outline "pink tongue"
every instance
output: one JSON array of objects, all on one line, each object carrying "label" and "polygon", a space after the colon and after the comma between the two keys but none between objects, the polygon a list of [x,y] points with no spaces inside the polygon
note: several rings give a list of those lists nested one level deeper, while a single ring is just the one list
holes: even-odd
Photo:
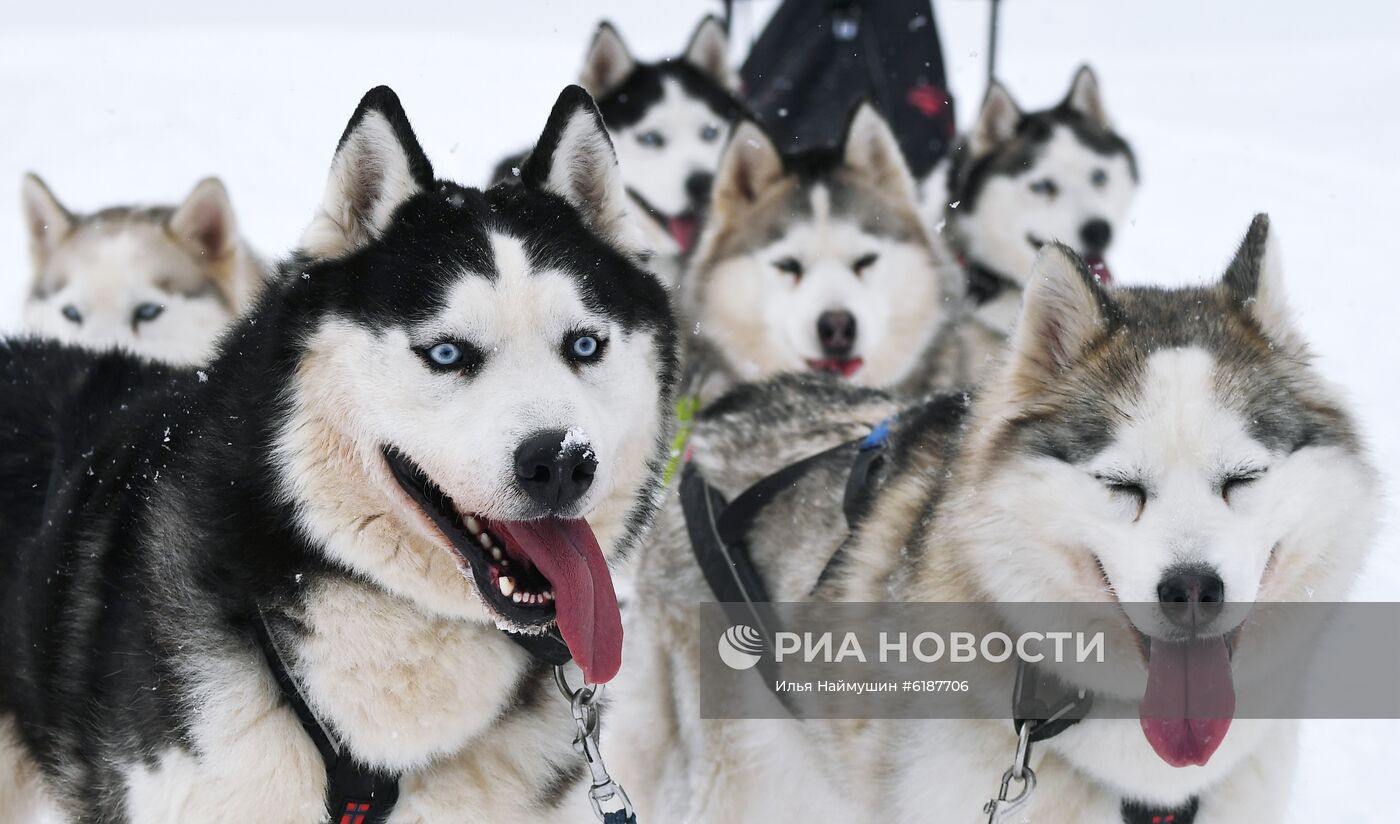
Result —
[{"label": "pink tongue", "polygon": [[1152,640],[1150,645],[1147,689],[1140,707],[1140,723],[1147,740],[1162,759],[1172,766],[1205,765],[1222,742],[1231,722],[1236,707],[1229,653],[1222,637],[1179,642]]},{"label": "pink tongue", "polygon": [[554,590],[557,622],[564,640],[588,683],[597,684],[609,682],[620,669],[623,631],[616,596],[607,563],[591,529],[584,519],[494,522],[490,525],[514,548],[518,548],[549,581]]},{"label": "pink tongue", "polygon": [[695,217],[668,217],[668,230],[681,249],[682,254],[688,252],[693,244],[697,225]]},{"label": "pink tongue", "polygon": [[1092,256],[1085,259],[1091,274],[1098,280],[1101,285],[1110,285],[1112,281],[1112,275],[1106,263],[1102,257]]}]

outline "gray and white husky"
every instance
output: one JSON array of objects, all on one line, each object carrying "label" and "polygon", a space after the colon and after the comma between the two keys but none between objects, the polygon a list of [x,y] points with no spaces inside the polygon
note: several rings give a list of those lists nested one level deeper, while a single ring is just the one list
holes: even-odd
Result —
[{"label": "gray and white husky", "polygon": [[738,125],[721,164],[704,232],[684,276],[682,307],[695,331],[688,363],[704,398],[713,397],[736,382],[759,380],[785,371],[833,372],[861,386],[890,387],[921,379],[936,359],[931,350],[958,307],[945,264],[920,218],[915,184],[892,132],[873,106],[865,102],[853,113],[842,145],[783,156],[761,126],[746,120]]},{"label": "gray and white husky", "polygon": [[[457,820],[577,822],[590,815],[584,763],[574,749],[575,726],[545,663],[525,648],[554,632],[572,657],[574,681],[608,682],[620,667],[622,628],[609,570],[637,541],[654,508],[675,375],[674,326],[663,286],[645,270],[610,141],[588,94],[574,86],[562,93],[518,184],[479,191],[436,178],[394,94],[384,87],[367,93],[340,139],[322,201],[292,258],[206,368],[186,371],[114,352],[93,353],[46,341],[10,340],[0,346],[0,485],[6,545],[0,553],[0,820],[22,821],[39,796],[80,824],[342,820],[343,809],[327,809],[327,766],[287,698],[297,692],[343,760],[400,777],[392,824]],[[273,679],[278,657],[295,691]]]},{"label": "gray and white husky", "polygon": [[[1174,625],[1123,616],[1109,631],[1109,645],[1141,651],[1118,675],[1119,693],[1094,685],[1095,707],[1134,706],[1155,686],[1181,690],[1184,705],[1255,666],[1256,628],[1245,620],[1256,602],[1342,600],[1372,541],[1381,508],[1376,472],[1338,393],[1314,369],[1284,300],[1279,245],[1260,215],[1220,281],[1195,288],[1105,287],[1070,249],[1054,243],[1039,253],[1009,352],[974,399],[945,395],[903,412],[890,431],[890,454],[851,524],[841,510],[855,448],[826,452],[757,514],[745,535],[749,553],[775,601],[1072,602],[1106,605],[1217,602],[1227,607],[1179,657]],[[633,667],[623,680],[627,725],[651,717],[654,748],[624,768],[652,783],[639,808],[694,821],[764,820],[785,804],[804,811],[804,820],[979,821],[1018,743],[1008,720],[854,721],[698,721],[704,656],[714,656],[713,638],[696,638],[694,615],[678,605],[714,598],[696,565],[682,518],[667,507],[635,576],[639,608],[629,620]],[[1120,824],[1145,809],[1200,824],[1280,819],[1296,751],[1296,722],[1222,718],[1107,719],[1090,717],[1032,751],[1040,786],[1015,821]],[[889,413],[889,399],[854,389],[802,389],[786,378],[762,387],[745,387],[711,405],[696,424],[691,461],[726,499],[796,460],[857,438]]]},{"label": "gray and white husky", "polygon": [[236,315],[248,307],[264,281],[264,265],[240,238],[232,206],[223,184],[216,178],[201,180],[178,207],[109,207],[91,214],[77,214],[64,207],[40,178],[30,173],[23,179],[22,200],[29,236],[32,282],[24,314],[25,327],[33,333],[94,347],[118,346],[143,355],[177,363],[201,363],[211,355],[215,341]]},{"label": "gray and white husky", "polygon": [[1019,313],[1020,298],[1038,250],[1050,241],[1066,244],[1083,256],[1106,283],[1110,275],[1104,258],[1125,220],[1138,183],[1138,168],[1130,146],[1111,124],[1095,73],[1085,65],[1077,71],[1067,96],[1052,108],[1024,113],[1001,83],[992,83],[974,126],[946,164],[946,172],[935,172],[924,190],[932,221],[946,225],[945,236],[966,271],[968,295],[978,321],[1004,336]]},{"label": "gray and white husky", "polygon": [[[1095,707],[1134,706],[1155,689],[1179,692],[1186,708],[1251,669],[1268,630],[1246,621],[1256,602],[1343,600],[1371,542],[1380,515],[1377,476],[1338,393],[1313,368],[1284,296],[1280,249],[1265,216],[1258,216],[1220,281],[1208,286],[1176,289],[1104,287],[1088,265],[1062,245],[1046,248],[1037,259],[1006,363],[976,399],[961,450],[950,465],[933,462],[890,477],[868,522],[887,530],[916,529],[921,535],[906,600],[999,603],[1009,601],[1219,605],[1196,630],[1200,638],[1180,654],[1174,622],[1128,608],[1108,643],[1139,651],[1121,671],[1120,690],[1070,683],[1095,690]],[[1296,754],[1296,722],[1229,718],[1088,719],[1040,745],[1035,761],[1040,787],[1019,815],[1038,822],[1118,822],[1145,806],[1200,824],[1281,819]],[[932,721],[902,725],[887,738],[896,821],[971,820],[995,789],[1017,743],[1006,721]],[[902,565],[875,531],[852,551],[882,557],[892,574]],[[927,479],[946,466],[953,474],[945,488],[930,490]],[[915,514],[933,500],[932,513]]]}]

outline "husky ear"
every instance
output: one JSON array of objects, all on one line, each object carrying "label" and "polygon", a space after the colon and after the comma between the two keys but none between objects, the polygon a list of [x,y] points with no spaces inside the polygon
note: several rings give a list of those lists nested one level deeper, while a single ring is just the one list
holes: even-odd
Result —
[{"label": "husky ear", "polygon": [[1103,129],[1110,129],[1111,125],[1101,98],[1098,80],[1092,68],[1086,64],[1078,69],[1071,85],[1069,93],[1061,105],[1084,116],[1091,122]]},{"label": "husky ear", "polygon": [[1269,339],[1279,344],[1298,350],[1303,348],[1302,340],[1295,331],[1283,287],[1282,261],[1280,247],[1275,233],[1271,232],[1269,216],[1261,213],[1254,217],[1241,244],[1223,276],[1221,285],[1232,302],[1250,315]]},{"label": "husky ear", "polygon": [[26,173],[21,184],[22,205],[29,238],[29,248],[33,270],[36,277],[47,263],[57,243],[74,229],[75,219],[57,199],[46,185],[36,174]]},{"label": "husky ear", "polygon": [[739,208],[754,202],[771,186],[783,177],[783,161],[780,153],[765,131],[755,121],[743,120],[735,128],[721,159],[713,189],[712,207],[717,215],[732,214]]},{"label": "husky ear", "polygon": [[906,200],[913,206],[918,203],[916,186],[896,137],[884,119],[870,102],[864,100],[857,107],[848,125],[844,143],[844,165],[878,189]]},{"label": "husky ear", "polygon": [[1044,247],[1035,261],[1024,297],[1021,315],[1013,332],[1012,349],[1015,374],[1028,385],[1042,385],[1053,380],[1063,370],[1069,367],[1093,340],[1105,330],[1113,314],[1113,305],[1108,294],[1095,280],[1082,260],[1068,247],[1055,242]]},{"label": "husky ear", "polygon": [[622,84],[635,68],[636,63],[616,29],[607,21],[600,23],[588,51],[580,78],[580,85],[596,98],[604,97]]},{"label": "husky ear", "polygon": [[614,149],[594,101],[582,87],[570,85],[561,92],[551,112],[540,139],[522,166],[521,180],[527,186],[560,196],[579,212],[585,224],[626,253],[641,256],[643,248],[636,226],[629,214],[629,202]]},{"label": "husky ear", "polygon": [[366,244],[386,228],[396,209],[414,195],[430,187],[434,181],[432,168],[416,138],[396,95],[387,86],[380,86],[366,93],[351,118],[341,138],[335,154],[319,211],[302,235],[300,248],[313,257],[328,258],[341,256]]},{"label": "husky ear", "polygon": [[722,86],[731,91],[737,91],[739,84],[738,74],[730,67],[728,60],[728,37],[722,22],[715,15],[707,15],[696,28],[683,55],[684,60],[709,75]]},{"label": "husky ear", "polygon": [[975,124],[969,138],[969,149],[972,158],[978,158],[990,152],[1000,143],[1011,138],[1015,133],[1022,118],[1022,112],[1006,89],[998,81],[992,81]]},{"label": "husky ear", "polygon": [[168,220],[168,228],[178,240],[188,243],[202,255],[212,260],[221,260],[233,253],[237,242],[237,227],[232,207],[224,185],[217,177],[209,177],[199,182]]}]

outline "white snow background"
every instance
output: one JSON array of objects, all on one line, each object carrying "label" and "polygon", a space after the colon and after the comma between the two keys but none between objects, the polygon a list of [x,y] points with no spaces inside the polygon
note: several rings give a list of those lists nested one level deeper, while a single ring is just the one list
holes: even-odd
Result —
[{"label": "white snow background", "polygon": [[[29,273],[17,196],[21,172],[39,171],[67,206],[83,212],[119,202],[177,202],[205,174],[219,174],[228,186],[245,235],[269,257],[287,251],[313,212],[338,136],[363,91],[382,82],[396,89],[440,177],[480,184],[496,160],[535,138],[560,87],[574,80],[595,22],[610,17],[639,56],[656,58],[678,52],[700,14],[719,5],[705,0],[619,0],[604,3],[476,0],[435,4],[419,0],[294,3],[254,0],[231,4],[95,3],[0,3],[0,331],[16,327]],[[1184,283],[1218,276],[1254,212],[1268,211],[1282,240],[1291,300],[1323,371],[1349,394],[1380,466],[1391,476],[1400,465],[1400,374],[1396,373],[1400,280],[1391,244],[1400,228],[1400,114],[1400,5],[1384,0],[1180,0],[1150,3],[1116,0],[1005,0],[998,72],[1024,107],[1047,106],[1063,95],[1075,66],[1087,59],[1098,70],[1111,115],[1138,151],[1143,180],[1133,219],[1109,253],[1115,275],[1124,283]],[[1392,721],[1308,721],[1291,822],[1389,820],[1390,773],[1400,724]],[[935,7],[962,128],[968,126],[985,87],[986,0],[936,0]],[[1361,600],[1400,600],[1400,527],[1392,513],[1354,597]]]}]

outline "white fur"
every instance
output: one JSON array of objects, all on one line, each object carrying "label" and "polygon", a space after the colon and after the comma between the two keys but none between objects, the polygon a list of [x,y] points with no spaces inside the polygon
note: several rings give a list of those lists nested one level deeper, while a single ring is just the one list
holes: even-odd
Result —
[{"label": "white fur", "polygon": [[[166,222],[141,215],[77,218],[66,211],[39,178],[29,174],[24,183],[24,203],[30,228],[30,247],[34,279],[24,312],[24,326],[32,333],[94,348],[121,347],[145,356],[178,363],[203,363],[209,358],[217,339],[238,312],[249,305],[263,282],[262,264],[238,239],[236,222],[224,186],[214,177],[200,182]],[[155,319],[137,320],[136,309],[146,304],[162,307]],[[64,314],[77,312],[77,320]]]},{"label": "white fur", "polygon": [[[993,175],[985,182],[974,211],[954,210],[952,220],[967,245],[966,256],[1023,283],[1030,272],[1039,244],[1057,241],[1081,249],[1080,229],[1088,220],[1105,219],[1116,234],[1121,228],[1136,189],[1128,159],[1122,155],[1102,156],[1082,144],[1068,127],[1057,125],[1032,166],[1013,176]],[[1058,194],[1053,198],[1031,191],[1031,184],[1048,179],[1058,186]],[[1108,180],[1101,188],[1091,180],[1096,170],[1107,172]]]},{"label": "white fur", "polygon": [[[744,379],[757,379],[781,372],[806,370],[809,361],[823,358],[817,334],[817,319],[823,311],[844,309],[855,315],[858,331],[852,356],[866,360],[851,380],[869,386],[893,386],[913,371],[940,324],[936,318],[945,312],[938,273],[927,246],[864,232],[856,223],[831,214],[828,190],[818,185],[811,192],[812,219],[793,224],[783,237],[748,254],[724,259],[708,273],[698,307],[701,332],[726,354]],[[793,256],[804,265],[800,280],[774,267],[774,261]],[[869,252],[879,255],[857,276],[851,264]]]},{"label": "white fur", "polygon": [[309,255],[319,258],[336,258],[374,238],[383,230],[398,207],[421,188],[411,172],[409,160],[389,120],[379,111],[371,110],[366,112],[336,153],[322,199],[321,208],[303,233],[299,246]]},{"label": "white fur", "polygon": [[[688,95],[677,81],[668,78],[663,81],[663,96],[637,123],[611,132],[627,187],[637,192],[651,206],[669,216],[683,214],[694,206],[686,190],[686,180],[695,173],[713,174],[718,167],[730,126],[701,101]],[[664,145],[657,147],[642,144],[639,136],[654,131],[664,139]],[[713,138],[706,140],[706,129],[715,129]]]}]

